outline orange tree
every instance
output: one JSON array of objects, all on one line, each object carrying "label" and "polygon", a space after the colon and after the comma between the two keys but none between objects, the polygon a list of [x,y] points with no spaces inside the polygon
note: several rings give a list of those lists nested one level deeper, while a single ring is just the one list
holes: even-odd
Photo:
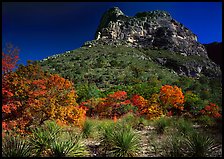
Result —
[{"label": "orange tree", "polygon": [[161,106],[159,102],[158,94],[152,94],[152,95],[149,100],[143,99],[145,98],[139,95],[133,95],[131,99],[132,104],[138,108],[137,112],[136,113],[137,115],[146,117],[148,119],[152,119],[160,116],[164,113],[163,112],[161,108]]},{"label": "orange tree", "polygon": [[22,131],[26,128],[30,126],[34,126],[42,124],[46,120],[51,119],[55,120],[59,123],[64,124],[72,123],[76,125],[82,125],[84,121],[86,111],[84,107],[79,107],[76,101],[77,96],[72,83],[58,75],[53,75],[43,72],[37,64],[30,64],[27,66],[21,66],[14,72],[9,73],[4,79],[8,89],[12,94],[6,96],[9,100],[7,101],[13,101],[13,104],[3,102],[2,113],[3,111],[3,122],[4,128],[9,129],[15,127]]},{"label": "orange tree", "polygon": [[163,109],[164,112],[171,111],[174,113],[180,113],[184,108],[183,103],[184,105],[184,96],[181,89],[176,86],[165,85],[161,87],[160,91],[159,96]]},{"label": "orange tree", "polygon": [[91,99],[85,102],[80,103],[82,104],[80,105],[85,106],[88,108],[87,114],[93,117],[93,116],[97,116],[100,118],[109,118],[120,117],[125,114],[129,112],[137,110],[135,109],[137,108],[133,106],[130,100],[127,99],[127,93],[124,91],[118,91],[108,95],[107,97],[103,98]]}]

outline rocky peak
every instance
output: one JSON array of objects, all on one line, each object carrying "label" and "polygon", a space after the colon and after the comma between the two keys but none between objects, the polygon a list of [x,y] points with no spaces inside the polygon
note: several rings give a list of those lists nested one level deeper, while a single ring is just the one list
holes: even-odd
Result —
[{"label": "rocky peak", "polygon": [[[102,17],[99,25],[95,34],[95,40],[91,42],[92,45],[101,43],[111,45],[125,45],[133,47],[147,48],[154,49],[163,49],[179,53],[185,56],[191,55],[195,55],[202,56],[208,59],[208,56],[205,47],[197,41],[197,36],[182,24],[175,20],[171,16],[168,12],[158,10],[146,12],[138,12],[135,16],[131,17],[125,15],[118,7],[114,7],[105,12]],[[87,45],[90,43],[86,43]]]}]

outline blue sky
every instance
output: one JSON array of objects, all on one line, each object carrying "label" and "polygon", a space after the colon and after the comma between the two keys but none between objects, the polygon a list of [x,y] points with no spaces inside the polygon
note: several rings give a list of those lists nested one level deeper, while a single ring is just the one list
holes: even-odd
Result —
[{"label": "blue sky", "polygon": [[3,48],[6,42],[10,42],[20,48],[20,61],[18,62],[25,65],[27,60],[40,60],[48,56],[49,56],[78,48],[86,41],[93,40],[95,32],[97,28],[103,13],[110,8],[116,6],[120,8],[126,15],[133,16],[138,12],[144,11],[161,10],[168,11],[172,17],[183,24],[198,36],[198,41],[202,43],[210,43],[215,41],[220,42],[222,41],[222,2],[81,2],[50,2],[4,2],[2,5],[2,44]]}]

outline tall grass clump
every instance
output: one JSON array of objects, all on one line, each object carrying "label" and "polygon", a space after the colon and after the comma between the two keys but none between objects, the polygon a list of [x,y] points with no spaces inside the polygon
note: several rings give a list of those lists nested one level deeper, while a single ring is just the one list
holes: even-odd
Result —
[{"label": "tall grass clump", "polygon": [[89,136],[93,133],[94,129],[93,131],[94,127],[94,123],[88,119],[87,119],[84,124],[81,131],[82,132],[82,136],[85,138],[91,137]]},{"label": "tall grass clump", "polygon": [[190,134],[193,130],[194,132],[193,125],[193,124],[190,120],[182,118],[180,118],[174,121],[173,122],[173,126],[178,129],[178,132],[184,135]]},{"label": "tall grass clump", "polygon": [[62,136],[62,138],[58,138],[52,142],[52,144],[50,146],[50,156],[53,157],[83,157],[87,155],[88,155],[88,151],[87,151],[86,147],[82,141],[81,135],[78,135],[72,136],[68,133],[65,132],[64,136],[65,134],[64,140]]},{"label": "tall grass clump", "polygon": [[27,142],[26,141],[26,140],[21,138],[20,136],[11,134],[12,133],[6,133],[2,140],[2,157],[32,157],[33,153],[31,145]]},{"label": "tall grass clump", "polygon": [[131,127],[120,123],[119,123],[105,127],[104,128],[102,140],[103,148],[104,146],[105,154],[106,156],[119,157],[131,157],[136,156],[139,149],[140,140],[136,133],[135,133]]},{"label": "tall grass clump", "polygon": [[56,122],[52,121],[46,121],[43,125],[32,130],[32,133],[30,139],[30,143],[31,143],[33,148],[35,151],[37,156],[39,156],[43,155],[43,152],[50,147],[51,143],[57,138],[60,131],[61,131],[61,127],[56,124]]},{"label": "tall grass clump", "polygon": [[165,130],[165,128],[167,128],[170,124],[170,119],[164,116],[165,117],[160,117],[159,119],[155,120],[155,123],[154,123],[157,134],[163,134]]},{"label": "tall grass clump", "polygon": [[187,156],[190,157],[208,157],[212,152],[218,148],[218,146],[219,145],[215,144],[214,139],[206,135],[200,134],[202,133],[195,133],[197,132],[193,133],[187,137],[186,136],[185,143],[185,147],[187,151]]},{"label": "tall grass clump", "polygon": [[162,147],[165,152],[165,156],[168,157],[183,157],[184,155],[183,150],[184,152],[183,146],[183,142],[182,142],[184,138],[184,137],[178,134],[173,134],[172,136],[168,136],[166,140],[164,145],[162,145]]}]

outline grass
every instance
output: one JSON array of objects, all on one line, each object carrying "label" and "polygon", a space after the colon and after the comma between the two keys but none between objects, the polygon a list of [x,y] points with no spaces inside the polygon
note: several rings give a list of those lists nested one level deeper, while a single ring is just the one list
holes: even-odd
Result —
[{"label": "grass", "polygon": [[[217,138],[212,138],[213,134],[202,127],[201,128],[193,129],[191,121],[181,118],[171,117],[162,117],[156,120],[151,120],[141,119],[131,114],[127,114],[115,122],[111,119],[97,119],[87,118],[87,123],[93,126],[86,126],[85,130],[75,127],[70,127],[71,131],[64,127],[58,127],[55,123],[50,121],[39,127],[31,134],[26,138],[10,135],[3,137],[2,148],[3,148],[2,155],[10,157],[33,157],[39,156],[44,157],[86,157],[92,155],[91,150],[94,149],[94,154],[98,157],[141,157],[138,155],[143,154],[143,148],[146,153],[151,156],[162,157],[204,157],[216,155],[216,151],[220,148],[221,141]],[[135,120],[137,124],[139,121],[144,123],[145,126],[141,131],[132,128]],[[148,125],[156,127],[154,129],[147,129]],[[95,141],[90,144],[93,147],[89,147],[89,142],[86,141]],[[83,132],[87,132],[87,136],[83,135]],[[142,133],[142,131],[147,131],[147,133]],[[97,143],[95,148],[93,143]],[[143,147],[147,146],[147,150]]]},{"label": "grass", "polygon": [[50,156],[53,157],[83,157],[88,155],[88,152],[86,147],[82,141],[81,136],[82,135],[72,136],[68,133],[66,133],[67,138],[63,140],[61,139],[57,139],[53,141],[50,147]]},{"label": "grass", "polygon": [[165,117],[160,117],[159,119],[155,120],[154,126],[155,126],[157,134],[162,134],[166,131],[165,130],[170,124],[169,118]]},{"label": "grass", "polygon": [[130,126],[125,125],[122,123],[118,123],[116,124],[104,127],[103,130],[103,136],[102,140],[103,146],[106,156],[119,157],[132,157],[136,156],[139,149],[139,145],[140,143],[138,135],[136,134]]},{"label": "grass", "polygon": [[33,150],[32,146],[28,143],[27,143],[25,139],[23,139],[19,136],[15,134],[10,134],[12,133],[5,135],[2,141],[2,157],[32,157],[33,155]]},{"label": "grass", "polygon": [[188,157],[208,157],[214,150],[218,148],[218,145],[216,145],[213,139],[207,135],[201,134],[202,133],[197,133],[195,132],[188,136],[185,140],[186,148],[188,153],[187,154]]},{"label": "grass", "polygon": [[173,127],[178,129],[178,132],[184,135],[186,135],[192,132],[193,130],[193,124],[190,120],[182,118],[177,118],[179,119],[174,120],[176,119],[172,120]]},{"label": "grass", "polygon": [[82,132],[82,136],[85,138],[91,137],[90,136],[93,131],[94,127],[94,122],[90,121],[92,120],[87,119],[84,124],[81,131]]}]

